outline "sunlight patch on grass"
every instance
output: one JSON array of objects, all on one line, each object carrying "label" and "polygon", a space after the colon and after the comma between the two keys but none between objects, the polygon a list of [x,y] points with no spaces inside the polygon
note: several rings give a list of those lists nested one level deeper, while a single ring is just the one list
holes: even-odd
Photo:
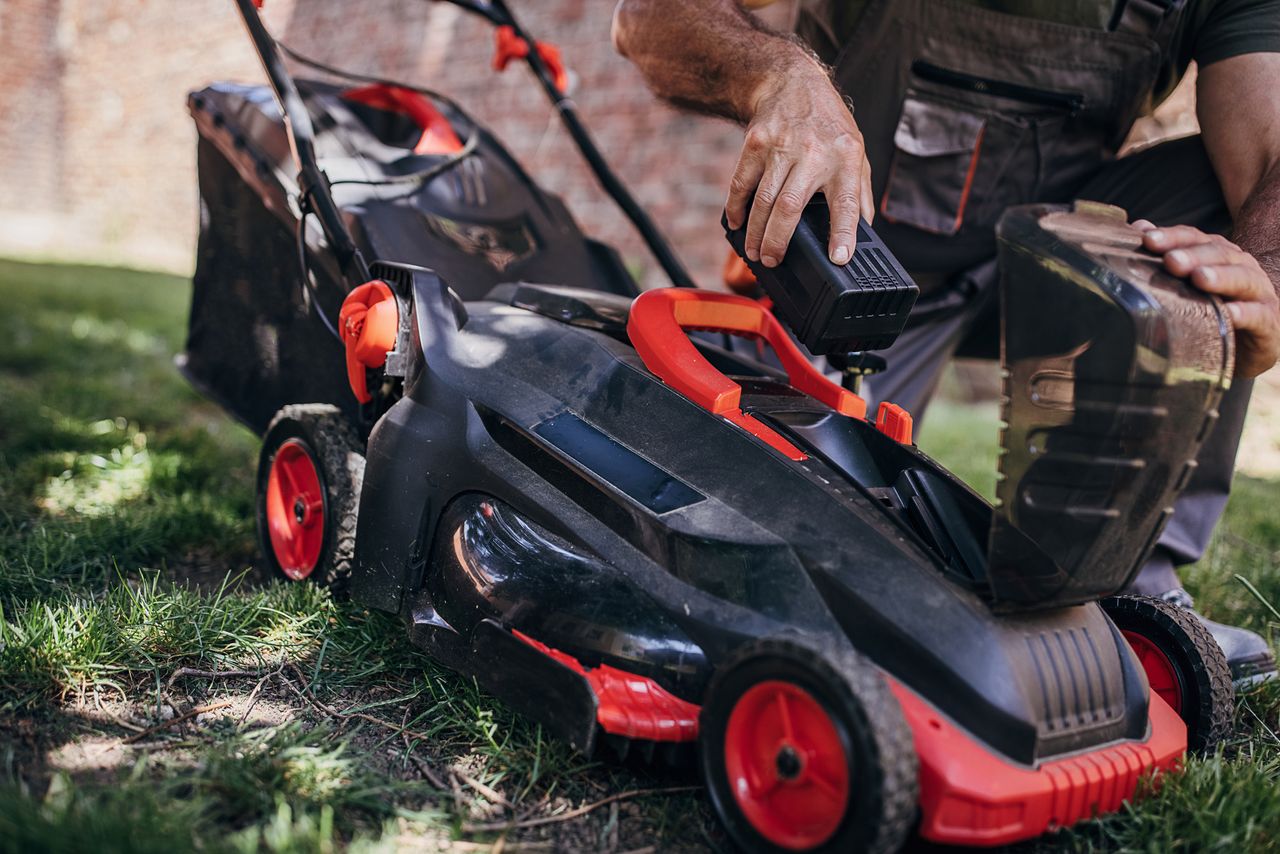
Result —
[{"label": "sunlight patch on grass", "polygon": [[[80,313],[70,317],[69,330],[75,339],[93,344],[106,345],[122,344],[129,352],[141,355],[151,355],[163,353],[167,348],[165,343],[157,336],[133,327],[122,321],[105,321],[93,315]],[[68,320],[67,316],[50,315],[49,320],[62,321]]]},{"label": "sunlight patch on grass", "polygon": [[121,503],[140,497],[147,487],[153,471],[152,458],[146,449],[144,433],[137,433],[131,442],[114,449],[106,455],[98,454],[65,455],[67,467],[57,476],[47,481],[36,505],[54,515],[74,513],[84,516],[100,516],[116,509]]}]

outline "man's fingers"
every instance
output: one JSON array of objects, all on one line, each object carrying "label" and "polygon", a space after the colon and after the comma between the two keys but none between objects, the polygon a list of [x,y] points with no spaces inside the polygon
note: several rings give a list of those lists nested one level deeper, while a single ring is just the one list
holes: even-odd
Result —
[{"label": "man's fingers", "polygon": [[729,228],[738,229],[745,220],[753,196],[759,183],[765,167],[765,158],[752,148],[744,146],[729,185],[729,191],[725,207]]},{"label": "man's fingers", "polygon": [[1247,301],[1235,301],[1226,303],[1226,308],[1236,330],[1254,334],[1274,334],[1276,322],[1275,318],[1276,308],[1259,302]]},{"label": "man's fingers", "polygon": [[1144,246],[1152,251],[1163,253],[1181,247],[1187,247],[1204,243],[1220,243],[1230,246],[1235,246],[1220,236],[1207,234],[1199,229],[1189,226],[1173,226],[1171,227],[1158,227],[1145,231],[1143,235]]},{"label": "man's fingers", "polygon": [[1201,290],[1233,300],[1268,302],[1274,301],[1272,286],[1268,278],[1253,264],[1226,264],[1224,265],[1198,267],[1191,276],[1192,283]]},{"label": "man's fingers", "polygon": [[833,181],[824,188],[830,214],[829,246],[828,250],[830,259],[833,263],[842,265],[849,262],[856,244],[856,226],[860,213],[862,189],[862,182],[847,175],[838,182]]},{"label": "man's fingers", "polygon": [[748,218],[745,239],[745,250],[748,258],[753,261],[761,261],[761,243],[775,203],[792,167],[791,161],[774,160],[767,165],[755,193]]},{"label": "man's fingers", "polygon": [[1224,244],[1216,243],[1203,243],[1170,251],[1164,255],[1164,264],[1167,270],[1177,276],[1189,276],[1196,268],[1242,263],[1245,259],[1243,253]]},{"label": "man's fingers", "polygon": [[774,200],[760,246],[760,260],[765,267],[773,267],[780,263],[785,254],[795,229],[806,206],[812,197],[815,190],[813,174],[798,163],[790,172],[783,186]]},{"label": "man's fingers", "polygon": [[1138,219],[1133,222],[1132,225],[1142,231],[1148,231],[1157,227],[1154,224],[1148,220],[1144,219]]},{"label": "man's fingers", "polygon": [[869,223],[873,222],[875,213],[875,204],[870,163],[864,154],[860,175],[861,193],[860,216]]}]

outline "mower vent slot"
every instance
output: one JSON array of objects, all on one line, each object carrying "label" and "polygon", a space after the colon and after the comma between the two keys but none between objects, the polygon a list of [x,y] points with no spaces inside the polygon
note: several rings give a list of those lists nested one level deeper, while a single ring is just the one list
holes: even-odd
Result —
[{"label": "mower vent slot", "polygon": [[1025,639],[1036,674],[1044,709],[1044,726],[1050,735],[1109,724],[1124,714],[1123,696],[1115,696],[1108,690],[1107,677],[1103,670],[1097,647],[1086,626],[1026,635]]},{"label": "mower vent slot", "polygon": [[572,413],[565,412],[552,417],[535,426],[534,433],[623,493],[656,514],[664,514],[696,503],[704,499],[703,495]]}]

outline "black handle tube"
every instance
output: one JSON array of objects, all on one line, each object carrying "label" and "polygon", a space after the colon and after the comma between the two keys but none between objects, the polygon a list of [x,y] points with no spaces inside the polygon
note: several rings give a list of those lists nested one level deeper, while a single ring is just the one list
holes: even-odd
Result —
[{"label": "black handle tube", "polygon": [[637,202],[607,162],[577,114],[575,104],[556,88],[553,76],[536,50],[536,43],[518,23],[503,0],[490,0],[489,4],[530,48],[526,59],[580,152],[592,170],[602,187],[630,220],[672,283],[680,287],[696,287],[694,280],[669,243],[646,212]]},{"label": "black handle tube", "polygon": [[365,282],[371,278],[368,266],[352,238],[333,199],[327,179],[317,162],[314,146],[314,131],[309,113],[280,55],[275,42],[264,26],[252,0],[236,0],[237,6],[283,112],[284,123],[294,159],[298,166],[298,182],[303,197],[300,204],[308,205],[317,218],[343,273],[353,285]]}]

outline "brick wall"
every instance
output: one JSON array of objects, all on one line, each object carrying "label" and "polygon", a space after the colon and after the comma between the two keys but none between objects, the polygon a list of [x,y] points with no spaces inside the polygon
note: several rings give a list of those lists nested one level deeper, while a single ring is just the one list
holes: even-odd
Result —
[{"label": "brick wall", "polygon": [[[194,135],[184,104],[186,92],[214,79],[259,80],[262,75],[230,0],[0,0],[0,252],[101,260],[188,270],[196,231]],[[564,197],[589,233],[617,245],[650,284],[662,280],[640,242],[596,185],[525,67],[516,65],[500,76],[489,69],[493,35],[487,24],[450,5],[419,0],[268,0],[266,20],[278,37],[310,56],[355,70],[404,79],[449,93],[500,136],[537,180]],[[604,151],[703,281],[715,282],[724,250],[717,217],[741,132],[727,123],[684,115],[655,102],[629,64],[614,54],[608,38],[613,0],[516,0],[513,5],[531,32],[559,44],[574,75],[576,101]]]}]

